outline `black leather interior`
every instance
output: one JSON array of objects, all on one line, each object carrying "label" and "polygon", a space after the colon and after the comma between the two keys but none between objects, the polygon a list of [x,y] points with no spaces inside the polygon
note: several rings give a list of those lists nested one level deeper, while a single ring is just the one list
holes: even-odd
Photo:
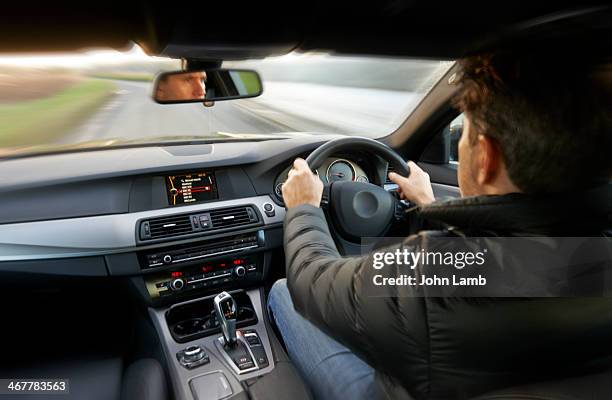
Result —
[{"label": "black leather interior", "polygon": [[148,358],[139,360],[131,364],[124,372],[121,391],[121,400],[164,400],[168,399],[168,392],[164,372],[161,366],[156,360]]},{"label": "black leather interior", "polygon": [[539,383],[514,387],[495,391],[478,397],[474,400],[580,400],[591,400],[608,399],[612,398],[612,371],[605,371],[607,372]]}]

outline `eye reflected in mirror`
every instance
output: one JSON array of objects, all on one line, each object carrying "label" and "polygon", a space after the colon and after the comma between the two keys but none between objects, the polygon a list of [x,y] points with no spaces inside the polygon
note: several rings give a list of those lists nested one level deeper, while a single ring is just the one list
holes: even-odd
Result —
[{"label": "eye reflected in mirror", "polygon": [[188,71],[178,71],[162,73],[155,79],[153,98],[157,103],[166,104],[201,102],[208,106],[217,101],[255,97],[261,95],[263,88],[258,72],[248,70],[226,69],[210,69],[212,70]]}]

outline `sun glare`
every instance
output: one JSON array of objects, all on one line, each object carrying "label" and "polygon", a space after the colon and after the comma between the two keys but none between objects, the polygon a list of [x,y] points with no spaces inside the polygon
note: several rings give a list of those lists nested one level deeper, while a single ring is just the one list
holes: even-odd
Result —
[{"label": "sun glare", "polygon": [[44,68],[47,67],[60,67],[83,68],[94,65],[105,64],[118,64],[126,62],[143,61],[155,60],[158,57],[153,57],[146,55],[138,45],[135,45],[127,51],[107,50],[89,50],[81,52],[70,53],[24,54],[9,54],[0,56],[0,65],[11,66]]}]

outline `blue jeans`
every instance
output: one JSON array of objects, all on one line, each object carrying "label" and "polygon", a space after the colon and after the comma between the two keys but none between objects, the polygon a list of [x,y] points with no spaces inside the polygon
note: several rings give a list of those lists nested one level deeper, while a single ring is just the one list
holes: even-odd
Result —
[{"label": "blue jeans", "polygon": [[375,399],[377,390],[374,380],[374,370],[367,364],[355,355],[351,351],[328,336],[297,313],[294,308],[287,286],[286,279],[276,281],[271,290],[268,302],[268,307],[285,343],[289,356],[317,400],[352,399]]}]

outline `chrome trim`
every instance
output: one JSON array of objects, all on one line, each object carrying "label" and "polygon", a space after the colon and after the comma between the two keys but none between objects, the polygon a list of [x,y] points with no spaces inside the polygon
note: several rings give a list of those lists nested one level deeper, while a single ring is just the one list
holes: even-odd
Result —
[{"label": "chrome trim", "polygon": [[[200,354],[204,355],[203,349],[201,347],[197,346],[190,346],[185,349],[184,353],[186,356],[190,356]],[[188,350],[189,348],[193,348],[193,350]]]},{"label": "chrome trim", "polygon": [[[274,216],[270,217],[266,215],[262,204],[273,201],[268,194],[253,197],[152,210],[139,212],[30,222],[10,224],[0,224],[0,261],[12,261],[63,258],[103,255],[135,251],[150,245],[169,244],[187,239],[201,238],[205,239],[208,235],[175,238],[164,242],[146,243],[138,247],[136,240],[136,225],[138,220],[194,212],[206,212],[215,208],[252,205],[258,209],[265,226],[282,223],[285,215],[285,208],[277,208]],[[231,233],[230,230],[222,233]]]},{"label": "chrome trim", "polygon": [[340,158],[338,158],[331,162],[327,168],[326,173],[326,178],[328,183],[330,183],[329,172],[331,166],[338,162],[344,162],[348,164],[351,168],[353,172],[353,176],[351,180],[351,181],[355,181],[357,174],[356,168],[352,162],[346,159]]},{"label": "chrome trim", "polygon": [[232,275],[231,273],[227,273],[221,275],[203,278],[195,280],[189,281],[187,281],[187,284],[191,284],[199,282],[213,279],[217,279]]},{"label": "chrome trim", "polygon": [[[187,258],[179,260],[173,260],[169,265],[177,264],[182,262],[195,260],[197,259],[210,257],[222,254],[227,254],[255,248],[260,247],[257,245],[251,245],[253,246],[241,247],[243,248],[221,251],[204,255]],[[163,263],[156,263],[154,264],[149,264],[149,267],[155,267],[153,266],[163,265]]]},{"label": "chrome trim", "polygon": [[[215,296],[213,301],[215,314],[223,335],[231,344],[238,340],[236,327],[238,310],[237,303],[229,293],[224,291]],[[222,301],[224,303],[228,303],[230,308],[228,311],[232,313],[234,318],[227,318],[227,317],[221,305]]]}]

